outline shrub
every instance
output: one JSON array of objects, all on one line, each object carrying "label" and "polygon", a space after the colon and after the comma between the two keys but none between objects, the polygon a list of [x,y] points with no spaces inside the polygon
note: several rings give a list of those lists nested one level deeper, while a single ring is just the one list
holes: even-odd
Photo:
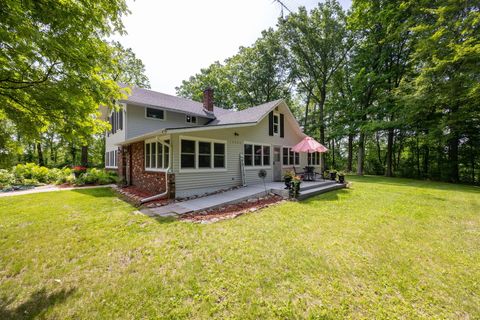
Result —
[{"label": "shrub", "polygon": [[36,165],[35,163],[28,163],[26,164],[20,164],[16,165],[13,169],[13,173],[18,183],[24,184],[23,183],[25,179],[32,181],[35,181],[43,183],[49,183],[48,177],[49,173],[49,169],[45,167]]},{"label": "shrub", "polygon": [[8,188],[12,185],[15,184],[15,175],[7,170],[3,169],[0,169],[0,189],[4,189]]},{"label": "shrub", "polygon": [[115,173],[106,171],[107,170],[92,168],[92,169],[88,169],[85,173],[81,174],[75,181],[76,186],[77,185],[92,184],[107,184],[114,183],[117,181],[117,177]]}]

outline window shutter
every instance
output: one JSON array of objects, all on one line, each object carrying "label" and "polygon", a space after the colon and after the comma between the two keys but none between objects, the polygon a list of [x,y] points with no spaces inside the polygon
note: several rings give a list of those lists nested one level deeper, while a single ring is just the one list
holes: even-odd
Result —
[{"label": "window shutter", "polygon": [[119,129],[122,130],[123,130],[123,116],[124,112],[122,107],[119,111]]},{"label": "window shutter", "polygon": [[273,136],[274,135],[273,132],[273,111],[269,113],[269,136]]},{"label": "window shutter", "polygon": [[282,114],[280,114],[280,137],[282,137],[283,139],[284,135],[284,115]]}]

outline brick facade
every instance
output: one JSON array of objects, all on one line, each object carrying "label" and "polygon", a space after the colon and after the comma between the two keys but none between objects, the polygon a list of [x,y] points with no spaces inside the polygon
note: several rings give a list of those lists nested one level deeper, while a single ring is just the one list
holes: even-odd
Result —
[{"label": "brick facade", "polygon": [[144,161],[144,141],[141,142],[134,143],[130,146],[131,158],[131,184],[144,191],[149,193],[156,194],[161,193],[165,191],[165,184],[166,172],[151,172],[145,171]]}]

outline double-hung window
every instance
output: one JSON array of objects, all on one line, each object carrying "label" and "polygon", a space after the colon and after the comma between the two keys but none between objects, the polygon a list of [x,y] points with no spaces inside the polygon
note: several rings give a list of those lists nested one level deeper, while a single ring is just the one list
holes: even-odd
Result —
[{"label": "double-hung window", "polygon": [[308,153],[307,157],[308,161],[308,165],[310,166],[319,165],[320,163],[320,153],[316,152],[312,153]]},{"label": "double-hung window", "polygon": [[276,112],[273,116],[273,133],[275,136],[279,135],[280,131],[280,118],[279,114],[276,114]]},{"label": "double-hung window", "polygon": [[169,140],[160,141],[145,142],[145,170],[164,170],[169,168],[169,161],[170,149]]},{"label": "double-hung window", "polygon": [[117,168],[117,151],[115,150],[111,151],[109,151],[105,153],[105,167],[108,168]]},{"label": "double-hung window", "polygon": [[254,166],[258,167],[263,166],[270,166],[271,162],[270,163],[271,151],[269,145],[256,144],[250,143],[244,143],[244,156],[245,166]]},{"label": "double-hung window", "polygon": [[296,152],[292,151],[290,147],[283,147],[282,150],[282,162],[284,166],[295,165],[299,165],[300,163],[300,156],[298,152]]},{"label": "double-hung window", "polygon": [[180,163],[181,169],[224,169],[226,166],[226,143],[222,141],[208,141],[185,138],[181,138],[180,148],[181,146]]}]

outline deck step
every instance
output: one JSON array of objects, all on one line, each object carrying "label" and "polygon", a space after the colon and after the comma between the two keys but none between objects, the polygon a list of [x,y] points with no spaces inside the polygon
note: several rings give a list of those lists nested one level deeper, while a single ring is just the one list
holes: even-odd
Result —
[{"label": "deck step", "polygon": [[315,183],[306,185],[307,184],[302,183],[300,187],[300,192],[303,192],[312,189],[320,188],[321,187],[328,186],[336,184],[337,183],[335,181],[327,180],[324,181],[315,181]]},{"label": "deck step", "polygon": [[298,200],[302,200],[310,197],[325,193],[331,191],[339,189],[345,188],[345,184],[341,184],[332,182],[332,183],[322,186],[305,190],[301,190],[299,196],[298,195]]}]

